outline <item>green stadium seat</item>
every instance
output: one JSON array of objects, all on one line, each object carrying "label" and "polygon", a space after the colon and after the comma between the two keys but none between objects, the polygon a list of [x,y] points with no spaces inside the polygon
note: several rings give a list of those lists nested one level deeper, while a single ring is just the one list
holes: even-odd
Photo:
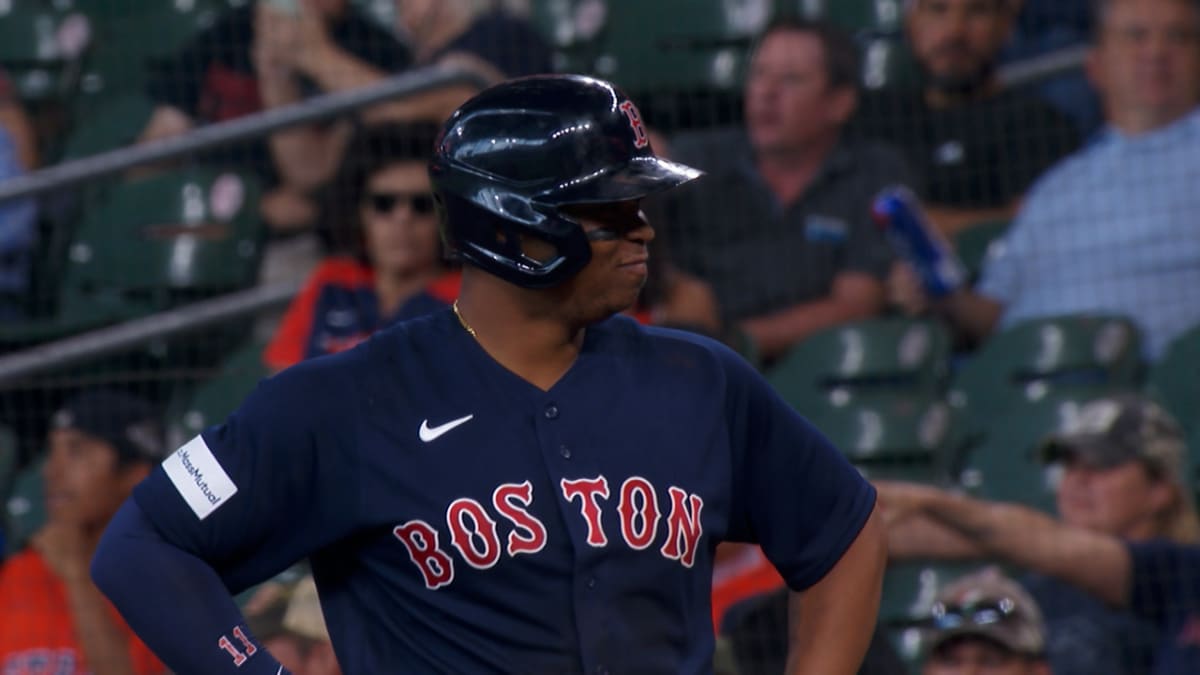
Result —
[{"label": "green stadium seat", "polygon": [[[898,34],[903,31],[904,0],[807,0],[802,3],[809,13],[826,20],[849,32],[857,34],[865,31],[879,33]],[[783,2],[784,6],[796,4],[793,2]]]},{"label": "green stadium seat", "polygon": [[46,521],[46,512],[44,498],[44,488],[41,473],[44,456],[21,471],[16,476],[11,493],[5,503],[5,558],[20,550],[34,533],[38,531]]},{"label": "green stadium seat", "polygon": [[1200,429],[1197,419],[1200,415],[1200,326],[1196,326],[1174,339],[1160,358],[1148,371],[1147,384],[1148,393],[1154,397],[1190,432]]},{"label": "green stadium seat", "polygon": [[0,344],[34,342],[149,314],[217,294],[248,288],[256,282],[265,232],[257,210],[259,187],[251,175],[208,168],[192,168],[134,180],[115,186],[102,201],[90,206],[68,250],[55,316],[46,320],[0,326]]},{"label": "green stadium seat", "polygon": [[932,321],[902,318],[881,318],[850,323],[814,334],[797,344],[767,372],[767,378],[785,400],[802,413],[826,403],[845,400],[848,395],[881,392],[908,392],[916,394],[939,393],[947,376],[950,339],[943,325]]},{"label": "green stadium seat", "polygon": [[[853,35],[859,45],[862,64],[861,83],[867,89],[909,86],[917,81],[918,69],[904,38],[903,23],[904,0],[807,0],[803,4],[808,15],[824,19]],[[783,10],[793,3],[783,2]]]},{"label": "green stadium seat", "polygon": [[265,344],[257,340],[249,340],[223,360],[215,376],[194,386],[180,387],[174,392],[167,416],[167,427],[170,445],[181,445],[207,427],[222,422],[250,394],[260,381],[270,374],[262,360],[262,354]]},{"label": "green stadium seat", "polygon": [[68,99],[73,94],[78,83],[78,64],[91,45],[93,29],[91,20],[83,13],[58,9],[54,3],[37,0],[22,0],[0,4],[0,64],[9,74],[21,99],[29,102],[43,102]]},{"label": "green stadium seat", "polygon": [[966,413],[971,428],[981,427],[1011,407],[1036,400],[1054,392],[1092,392],[1105,389],[1118,390],[1139,388],[1142,375],[1139,330],[1128,317],[1112,315],[1071,315],[1029,320],[993,335],[962,365],[952,378],[948,400]]},{"label": "green stadium seat", "polygon": [[905,393],[901,394],[877,394],[852,398],[843,404],[831,404],[808,415],[810,420],[854,462],[876,462],[901,461],[934,457],[949,451],[961,439],[956,433],[954,412],[946,402],[934,397],[924,397]]},{"label": "green stadium seat", "polygon": [[1036,459],[1036,450],[1047,435],[1073,428],[1081,408],[1089,401],[1113,393],[1110,389],[1101,388],[1089,391],[1057,392],[1039,400],[1019,404],[994,417],[988,426],[984,438],[967,452],[963,463],[958,472],[960,484],[975,496],[991,500],[1019,502],[1050,513],[1055,512],[1055,496],[1058,473],[1057,467],[1043,465]]},{"label": "green stadium seat", "polygon": [[992,221],[982,222],[968,226],[957,235],[954,240],[954,248],[968,274],[968,280],[972,285],[978,280],[982,270],[982,266],[990,248],[1008,229],[1011,221],[1005,220]]},{"label": "green stadium seat", "polygon": [[79,105],[87,107],[96,96],[107,96],[115,92],[143,91],[148,60],[168,56],[177,50],[199,31],[211,25],[231,5],[223,0],[190,0],[186,2],[146,2],[142,0],[77,0],[84,13],[90,17],[97,30],[94,43],[84,63],[79,87],[84,99]]},{"label": "green stadium seat", "polygon": [[85,122],[76,126],[66,141],[63,152],[63,161],[82,158],[134,144],[147,124],[155,106],[143,91],[119,92],[88,103],[86,116],[77,116]]},{"label": "green stadium seat", "polygon": [[594,68],[595,74],[612,80],[637,98],[637,92],[722,89],[727,90],[740,88],[750,38],[757,26],[757,17],[742,15],[732,4],[705,0],[660,0],[656,2],[608,2],[604,27],[598,35]]}]

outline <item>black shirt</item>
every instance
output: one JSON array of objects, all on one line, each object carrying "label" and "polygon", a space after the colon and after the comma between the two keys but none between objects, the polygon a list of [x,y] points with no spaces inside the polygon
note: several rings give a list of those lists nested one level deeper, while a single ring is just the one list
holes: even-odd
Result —
[{"label": "black shirt", "polygon": [[471,54],[487,62],[508,77],[516,77],[553,72],[552,52],[538,32],[527,22],[501,11],[493,11],[480,16],[461,34],[446,45],[434,55],[433,60],[454,52],[463,52]]},{"label": "black shirt", "polygon": [[782,205],[757,172],[749,140],[743,131],[695,133],[672,142],[672,158],[705,171],[706,176],[651,201],[648,214],[657,218],[651,222],[664,230],[671,258],[677,265],[711,284],[726,318],[737,320],[758,316],[829,296],[835,276],[844,271],[858,271],[883,279],[893,258],[889,245],[870,217],[871,200],[882,187],[909,183],[907,170],[898,154],[880,145],[845,141],[836,147],[808,188],[794,203]]},{"label": "black shirt", "polygon": [[919,91],[881,91],[864,96],[854,126],[856,132],[866,137],[886,141],[903,150],[913,169],[919,173],[925,186],[924,198],[934,204],[965,208],[992,208],[1006,206],[1026,192],[1033,182],[1056,161],[1077,149],[1080,142],[1075,126],[1053,107],[1017,90],[1008,90],[987,99],[947,109],[930,109]]}]

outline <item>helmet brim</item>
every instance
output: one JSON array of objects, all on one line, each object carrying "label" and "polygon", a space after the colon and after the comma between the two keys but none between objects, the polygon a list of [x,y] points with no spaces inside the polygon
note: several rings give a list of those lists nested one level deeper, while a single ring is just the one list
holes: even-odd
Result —
[{"label": "helmet brim", "polygon": [[552,202],[554,206],[619,202],[637,199],[685,184],[703,175],[702,171],[679,163],[651,156],[633,157],[619,168],[558,186],[547,194],[551,199],[535,201]]}]

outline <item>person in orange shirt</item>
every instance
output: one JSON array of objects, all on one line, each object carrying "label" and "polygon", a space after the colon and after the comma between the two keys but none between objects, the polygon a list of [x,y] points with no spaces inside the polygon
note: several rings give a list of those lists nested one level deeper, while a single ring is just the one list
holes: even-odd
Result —
[{"label": "person in orange shirt", "polygon": [[165,445],[158,419],[146,402],[113,389],[93,389],[77,395],[52,417],[48,437],[49,452],[43,470],[48,522],[32,537],[28,546],[0,565],[0,671],[6,675],[60,674],[67,675],[157,675],[168,671],[137,638],[90,579],[89,566],[99,538],[118,507],[161,458]]},{"label": "person in orange shirt", "polygon": [[274,372],[306,359],[344,351],[391,324],[447,309],[458,295],[459,273],[446,265],[439,244],[438,217],[427,168],[439,129],[432,123],[383,123],[362,129],[352,141],[337,176],[323,200],[322,230],[333,253],[315,269],[288,309],[262,360]]}]

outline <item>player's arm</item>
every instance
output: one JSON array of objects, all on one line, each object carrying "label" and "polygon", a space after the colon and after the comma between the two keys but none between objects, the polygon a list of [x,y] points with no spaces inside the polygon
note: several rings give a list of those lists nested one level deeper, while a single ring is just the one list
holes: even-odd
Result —
[{"label": "player's arm", "polygon": [[250,633],[245,621],[220,576],[208,563],[163,539],[132,497],[123,505],[106,530],[92,563],[91,572],[95,583],[118,609],[128,624],[148,647],[178,675],[201,674],[276,675],[287,673]]},{"label": "player's arm", "polygon": [[734,442],[744,449],[733,466],[735,497],[730,516],[729,539],[757,541],[789,587],[800,596],[792,599],[794,621],[789,627],[789,673],[856,674],[874,632],[886,559],[886,537],[876,509],[876,491],[829,441],[793,410],[738,356],[729,354],[729,426]]},{"label": "player's arm", "polygon": [[363,387],[360,351],[302,363],[262,382],[230,418],[186,443],[151,472],[109,525],[93,563],[95,581],[148,646],[178,675],[276,673],[279,668],[246,628],[231,596],[350,534],[361,517],[361,488],[355,398],[350,392]]},{"label": "player's arm", "polygon": [[1126,606],[1130,598],[1132,562],[1127,546],[1115,537],[1062,524],[1044,513],[1019,504],[981,501],[923,485],[881,482],[877,484],[883,506],[900,514],[909,513],[924,514],[961,535],[976,545],[987,555],[1055,577],[1076,586],[1113,606]]},{"label": "player's arm", "polygon": [[882,282],[870,275],[859,272],[842,272],[835,277],[830,294],[822,299],[795,305],[765,316],[751,318],[742,322],[741,327],[753,341],[759,351],[764,357],[771,358],[780,355],[801,339],[818,331],[843,323],[869,317],[878,313],[884,307],[885,291]]},{"label": "player's arm", "polygon": [[851,674],[857,672],[873,635],[879,605],[883,574],[887,558],[886,538],[879,513],[876,508],[846,552],[821,580],[803,592],[791,594],[789,609],[789,645],[786,672],[793,675],[810,673]]}]

